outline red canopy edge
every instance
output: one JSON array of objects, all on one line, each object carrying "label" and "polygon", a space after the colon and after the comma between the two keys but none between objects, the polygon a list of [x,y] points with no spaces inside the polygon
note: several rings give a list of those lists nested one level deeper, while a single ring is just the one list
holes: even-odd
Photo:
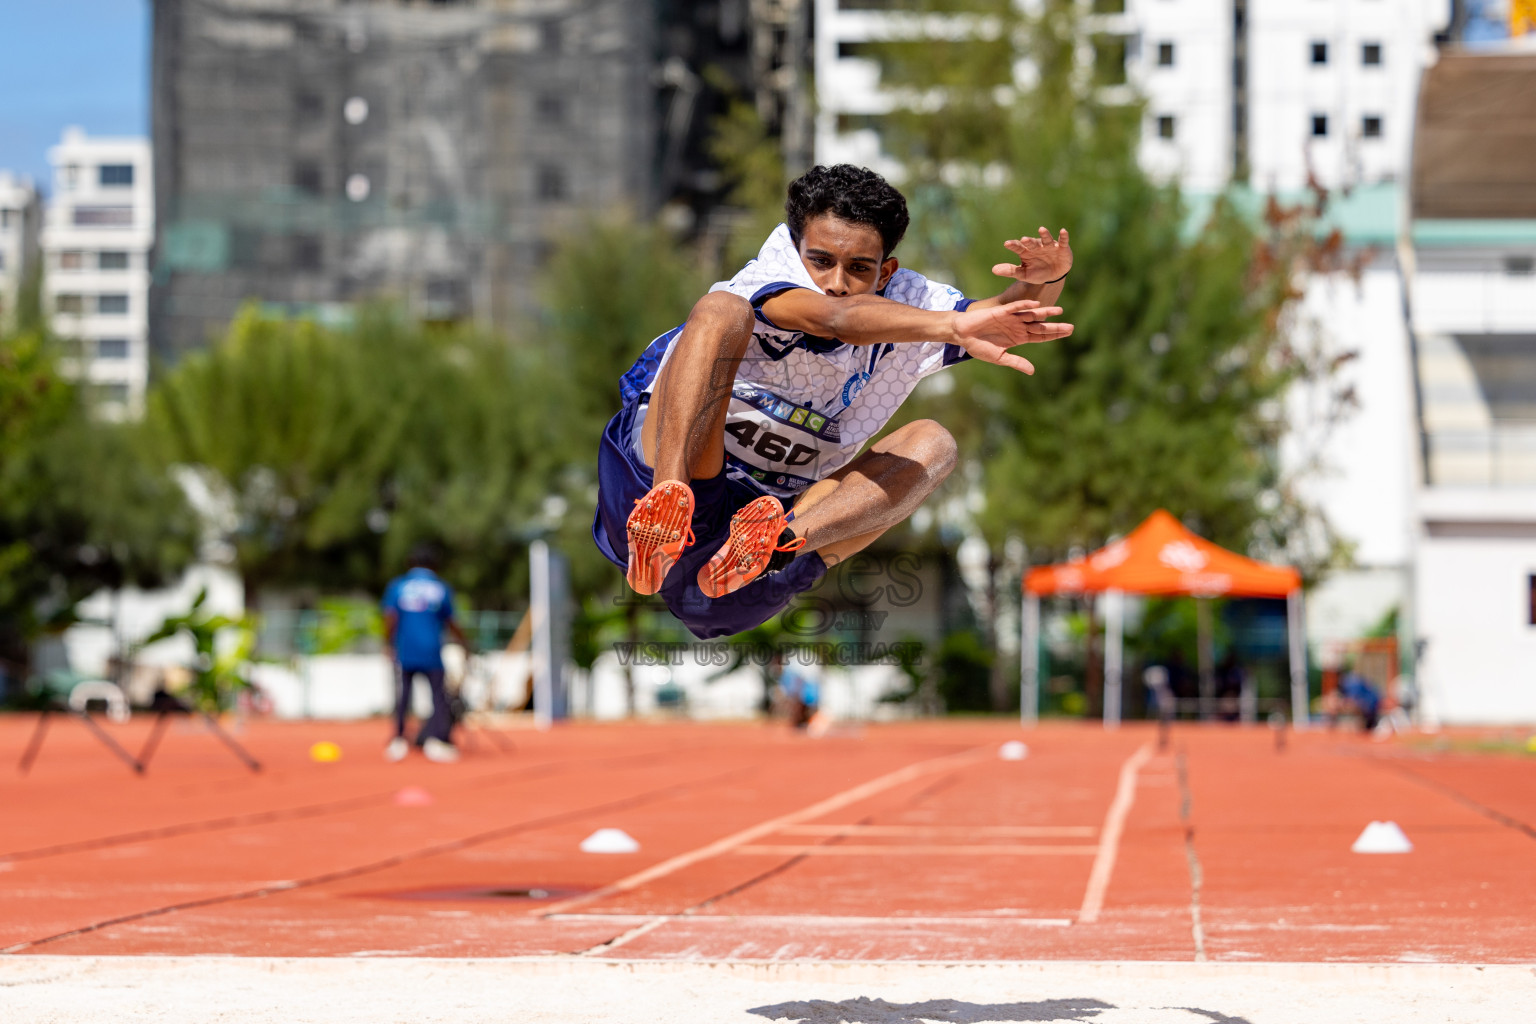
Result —
[{"label": "red canopy edge", "polygon": [[1085,557],[1065,563],[1029,569],[1023,581],[1025,591],[1037,595],[1101,592],[1115,590],[1138,594],[1258,597],[1284,597],[1301,588],[1300,572],[1291,567],[1260,562],[1221,548],[1188,530],[1166,510],[1158,509],[1127,536]]}]

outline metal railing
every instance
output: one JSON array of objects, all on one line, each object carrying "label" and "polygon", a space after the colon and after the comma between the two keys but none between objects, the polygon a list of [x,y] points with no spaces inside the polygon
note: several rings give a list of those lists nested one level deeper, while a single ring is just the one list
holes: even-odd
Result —
[{"label": "metal railing", "polygon": [[[342,610],[302,610],[266,612],[261,616],[257,630],[257,652],[261,657],[278,658],[302,655],[380,652],[383,646],[382,620],[376,608],[359,607]],[[522,612],[472,610],[458,613],[458,620],[471,642],[481,651],[498,650],[505,647],[526,613]]]}]

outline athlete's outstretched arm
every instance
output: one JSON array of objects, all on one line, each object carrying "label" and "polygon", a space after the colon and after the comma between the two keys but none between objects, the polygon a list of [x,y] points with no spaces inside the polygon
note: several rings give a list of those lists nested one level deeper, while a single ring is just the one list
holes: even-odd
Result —
[{"label": "athlete's outstretched arm", "polygon": [[923,310],[871,294],[831,297],[801,287],[777,294],[763,303],[762,311],[776,326],[857,345],[895,343],[948,342],[964,348],[976,358],[1029,372],[1033,369],[1024,359],[1006,354],[1006,350],[1017,345],[1059,339],[1072,333],[1072,325],[1046,321],[1064,311],[1029,299],[977,309],[978,303],[965,312]]},{"label": "athlete's outstretched arm", "polygon": [[1035,236],[1026,236],[1005,241],[1003,245],[1019,259],[1019,263],[1001,263],[993,266],[993,274],[1013,280],[999,295],[974,302],[971,308],[998,306],[1021,300],[1037,300],[1043,305],[1054,305],[1063,290],[1065,276],[1072,269],[1073,259],[1068,232],[1063,228],[1055,238],[1042,225]]}]

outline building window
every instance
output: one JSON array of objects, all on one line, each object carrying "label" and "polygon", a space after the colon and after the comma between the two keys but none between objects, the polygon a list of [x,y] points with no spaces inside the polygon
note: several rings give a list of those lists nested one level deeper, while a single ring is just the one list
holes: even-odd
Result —
[{"label": "building window", "polygon": [[98,296],[97,307],[97,313],[104,315],[126,315],[129,310],[129,297],[125,294],[103,294]]},{"label": "building window", "polygon": [[1382,118],[1377,115],[1365,115],[1362,120],[1362,135],[1367,138],[1380,138],[1382,135]]},{"label": "building window", "polygon": [[1175,62],[1175,44],[1172,42],[1161,42],[1158,44],[1157,59],[1157,65],[1168,67],[1174,66]]},{"label": "building window", "polygon": [[1536,574],[1530,574],[1528,577],[1528,625],[1536,625]]},{"label": "building window", "polygon": [[55,313],[66,315],[81,315],[84,310],[84,300],[82,295],[65,293],[57,295],[55,299]]},{"label": "building window", "polygon": [[1310,44],[1311,64],[1316,65],[1326,65],[1328,62],[1328,44],[1324,41],[1314,41]]},{"label": "building window", "polygon": [[562,23],[554,20],[542,22],[540,27],[541,43],[541,49],[547,54],[559,54],[563,49],[564,36]]},{"label": "building window", "polygon": [[134,182],[134,167],[130,164],[103,164],[98,167],[98,177],[99,185],[103,187],[117,187],[132,186]]},{"label": "building window", "polygon": [[128,339],[114,338],[104,338],[98,340],[96,350],[97,358],[105,360],[120,360],[129,358],[130,348],[130,343]]},{"label": "building window", "polygon": [[124,251],[101,251],[98,255],[98,270],[129,270],[130,262],[129,253]]},{"label": "building window", "polygon": [[1161,115],[1157,117],[1157,133],[1159,138],[1170,140],[1175,139],[1175,118],[1171,115]]},{"label": "building window", "polygon": [[8,209],[0,209],[0,229],[9,229],[11,225],[12,219],[16,211]]},{"label": "building window", "polygon": [[78,184],[79,168],[77,165],[71,164],[63,167],[61,173],[61,185],[63,190],[73,190]]},{"label": "building window", "polygon": [[293,269],[301,271],[318,271],[322,269],[323,259],[322,243],[318,236],[310,235],[295,235],[291,243],[291,257]]},{"label": "building window", "polygon": [[129,398],[129,387],[127,383],[117,382],[94,384],[94,389],[97,400],[104,403],[120,405],[126,405]]},{"label": "building window", "polygon": [[548,92],[537,95],[535,102],[535,115],[538,122],[544,124],[555,125],[565,123],[565,102],[563,97],[557,94]]},{"label": "building window", "polygon": [[324,101],[322,96],[314,91],[299,91],[294,98],[294,104],[297,115],[301,120],[310,121],[321,119],[324,109]]},{"label": "building window", "polygon": [[1523,256],[1516,255],[1506,257],[1504,261],[1504,267],[1506,274],[1513,276],[1529,276],[1536,272],[1536,258],[1527,255]]},{"label": "building window", "polygon": [[322,178],[320,165],[313,161],[300,161],[294,165],[292,179],[294,188],[300,192],[309,195],[319,195],[322,189]]},{"label": "building window", "polygon": [[565,174],[561,168],[547,165],[538,168],[536,176],[536,191],[539,199],[557,201],[566,199],[568,191]]},{"label": "building window", "polygon": [[58,269],[62,271],[73,271],[85,269],[85,253],[77,250],[65,250],[58,253]]},{"label": "building window", "polygon": [[114,227],[130,227],[133,223],[133,208],[129,206],[76,206],[73,211],[72,221],[75,226]]},{"label": "building window", "polygon": [[1314,114],[1311,118],[1311,136],[1320,138],[1328,136],[1328,116],[1321,114]]},{"label": "building window", "polygon": [[1111,86],[1124,84],[1127,80],[1126,67],[1128,52],[1128,38],[1120,35],[1102,34],[1093,37],[1096,80],[1097,84]]},{"label": "building window", "polygon": [[1362,43],[1362,65],[1367,66],[1380,66],[1382,62],[1382,44],[1373,42]]}]

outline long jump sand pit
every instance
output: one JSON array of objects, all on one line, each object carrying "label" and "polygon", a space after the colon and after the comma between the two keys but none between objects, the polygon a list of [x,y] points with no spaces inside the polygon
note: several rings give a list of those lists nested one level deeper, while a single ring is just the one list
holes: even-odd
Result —
[{"label": "long jump sand pit", "polygon": [[[816,740],[769,725],[658,723],[509,731],[500,747],[484,737],[458,765],[384,762],[380,723],[253,723],[237,735],[265,765],[253,774],[192,723],[170,729],[146,774],[132,774],[80,726],[56,721],[30,774],[0,773],[0,1019],[7,1021],[735,1021],[1402,1021],[1529,1021],[1536,956],[1536,759],[1452,739],[1373,742],[1351,734],[1314,732],[1278,745],[1268,728],[1181,726],[1164,749],[1152,730],[956,721],[853,727]],[[1408,854],[1362,855],[1349,848],[1368,822],[1395,821],[1414,843]],[[634,853],[582,853],[580,843],[600,828],[620,829],[640,844]],[[36,719],[0,718],[0,758],[19,758]],[[147,721],[105,727],[129,751],[148,738]],[[321,739],[341,746],[339,762],[314,762],[308,752]],[[1003,742],[1024,739],[1024,760],[998,757]]]},{"label": "long jump sand pit", "polygon": [[1527,1022],[1536,996],[1536,978],[1530,968],[1449,965],[1084,963],[1080,962],[970,963],[715,963],[554,959],[345,959],[38,957],[0,963],[0,991],[8,1022],[124,1021],[135,1024],[232,1021],[260,1024],[583,1024],[590,1021],[617,1024],[921,1024],[925,1022],[1091,1022],[1098,1024],[1350,1024],[1384,1021],[1400,1024],[1467,1024]]}]

